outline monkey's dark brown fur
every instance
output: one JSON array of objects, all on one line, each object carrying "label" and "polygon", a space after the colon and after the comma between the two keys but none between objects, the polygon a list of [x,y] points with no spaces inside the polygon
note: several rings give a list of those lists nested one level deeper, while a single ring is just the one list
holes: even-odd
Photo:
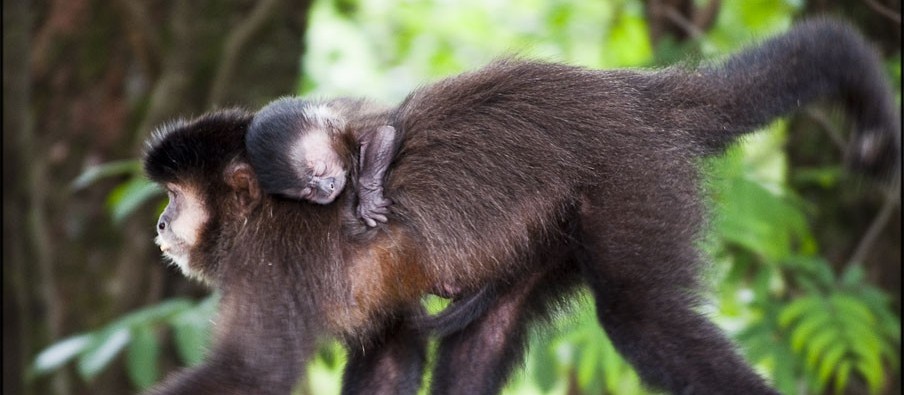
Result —
[{"label": "monkey's dark brown fur", "polygon": [[[446,283],[478,295],[476,312],[442,340],[432,386],[434,393],[486,394],[498,392],[522,356],[528,324],[544,319],[577,285],[587,284],[593,292],[600,321],[621,354],[634,365],[646,383],[679,394],[775,394],[738,355],[720,330],[696,312],[700,255],[694,248],[703,221],[695,159],[720,152],[738,136],[816,99],[841,99],[857,125],[850,161],[858,167],[878,173],[898,164],[899,117],[876,57],[858,35],[843,25],[813,20],[719,65],[692,70],[677,67],[658,71],[598,71],[533,61],[505,60],[415,91],[391,115],[388,123],[402,134],[401,148],[386,178],[386,195],[394,201],[389,222],[371,229],[354,219],[354,194],[344,192],[333,205],[318,205],[260,194],[242,142],[251,115],[239,112],[219,113],[171,126],[150,143],[145,162],[149,177],[162,184],[197,189],[208,212],[188,264],[223,292],[214,348],[204,365],[167,381],[157,393],[231,393],[286,394],[297,380],[317,338],[338,335],[349,345],[350,361],[344,379],[344,393],[416,393],[423,368],[423,340],[409,325],[420,317],[419,298]],[[353,174],[356,157],[346,158]]]}]

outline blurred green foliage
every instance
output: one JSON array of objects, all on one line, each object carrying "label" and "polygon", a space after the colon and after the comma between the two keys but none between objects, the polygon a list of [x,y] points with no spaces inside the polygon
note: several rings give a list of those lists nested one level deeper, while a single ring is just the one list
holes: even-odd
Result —
[{"label": "blurred green foliage", "polygon": [[137,389],[146,389],[161,378],[157,368],[160,346],[157,333],[171,329],[178,354],[185,365],[194,365],[200,363],[209,340],[210,320],[216,309],[218,294],[213,294],[199,303],[185,299],[173,299],[132,312],[95,331],[71,336],[50,346],[37,355],[31,369],[30,376],[37,376],[54,371],[69,361],[76,360],[78,374],[88,382],[110,364],[118,354],[125,349],[127,354],[126,365],[129,377]]},{"label": "blurred green foliage", "polygon": [[[700,163],[709,175],[706,190],[713,216],[711,232],[701,245],[716,262],[707,274],[713,287],[707,312],[738,341],[747,358],[785,394],[844,392],[854,378],[865,383],[871,393],[878,393],[900,363],[901,325],[886,294],[864,280],[863,269],[855,263],[837,277],[823,257],[810,229],[807,206],[789,186],[786,155],[781,148],[786,140],[786,123],[779,121],[735,147],[723,157]],[[300,93],[311,96],[369,96],[394,103],[420,84],[480,66],[498,56],[513,53],[596,68],[652,66],[695,57],[718,58],[760,38],[786,30],[802,7],[802,0],[724,1],[716,24],[706,35],[686,44],[662,43],[655,51],[649,41],[640,1],[520,0],[368,0],[320,0],[312,11]],[[146,388],[160,378],[157,368],[160,332],[169,327],[184,363],[191,365],[201,361],[215,304],[214,297],[198,303],[177,299],[130,314],[96,331],[68,338],[49,347],[36,358],[33,373],[42,375],[76,359],[80,374],[89,381],[122,350],[127,350],[127,370],[136,388]],[[599,327],[590,297],[584,294],[567,315],[563,312],[554,326],[535,332],[523,371],[515,374],[504,392],[512,394],[560,394],[575,388],[586,394],[648,394],[631,367],[622,360]],[[149,199],[159,197],[159,190],[141,177],[136,161],[113,163],[89,170],[72,185],[78,189],[106,176],[134,175],[109,195],[111,218],[118,222]],[[324,347],[310,366],[306,386],[315,394],[339,393],[344,353],[336,343]],[[834,185],[842,173],[839,167],[810,169],[806,175],[822,185]],[[888,63],[891,78],[900,84],[901,62],[899,55]],[[441,299],[427,301],[432,312],[441,308]]]}]

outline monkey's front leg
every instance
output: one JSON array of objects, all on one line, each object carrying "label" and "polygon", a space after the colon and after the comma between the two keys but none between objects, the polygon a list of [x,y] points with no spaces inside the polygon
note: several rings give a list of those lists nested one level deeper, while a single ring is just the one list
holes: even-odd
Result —
[{"label": "monkey's front leg", "polygon": [[357,195],[359,200],[357,208],[357,214],[368,226],[373,227],[379,222],[387,222],[387,215],[392,201],[384,197],[383,192],[384,177],[387,169],[395,156],[399,143],[395,129],[390,126],[383,126],[362,134],[359,139],[360,149],[361,150],[359,160],[360,172],[357,185]]},{"label": "monkey's front leg", "polygon": [[273,296],[286,290],[277,286],[269,293],[259,288],[245,289],[235,288],[223,289],[215,329],[213,347],[202,365],[180,371],[142,395],[184,395],[207,394],[240,395],[250,394],[261,395],[283,395],[291,393],[301,374],[310,351],[309,345],[313,343],[315,329],[304,320],[289,320],[284,317],[311,316],[297,309],[291,297],[289,301]]}]

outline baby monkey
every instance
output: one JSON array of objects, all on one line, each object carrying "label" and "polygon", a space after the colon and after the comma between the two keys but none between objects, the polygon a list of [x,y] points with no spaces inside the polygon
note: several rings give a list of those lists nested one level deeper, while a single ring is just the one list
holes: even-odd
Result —
[{"label": "baby monkey", "polygon": [[281,98],[266,105],[254,117],[245,139],[251,163],[257,175],[261,188],[268,193],[324,204],[332,203],[345,187],[354,148],[359,148],[356,194],[358,199],[357,214],[368,226],[373,227],[379,222],[385,223],[392,202],[383,195],[384,176],[398,149],[399,143],[395,129],[387,124],[387,109],[362,99],[343,98],[322,102],[290,98]]}]

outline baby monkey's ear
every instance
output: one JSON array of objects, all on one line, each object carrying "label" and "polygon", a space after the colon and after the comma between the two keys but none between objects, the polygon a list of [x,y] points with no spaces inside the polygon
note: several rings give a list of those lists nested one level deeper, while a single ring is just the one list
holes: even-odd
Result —
[{"label": "baby monkey's ear", "polygon": [[260,189],[256,175],[249,164],[242,162],[238,162],[229,165],[226,170],[225,175],[226,182],[231,188],[241,210],[246,214],[258,205],[261,200],[261,194]]}]

